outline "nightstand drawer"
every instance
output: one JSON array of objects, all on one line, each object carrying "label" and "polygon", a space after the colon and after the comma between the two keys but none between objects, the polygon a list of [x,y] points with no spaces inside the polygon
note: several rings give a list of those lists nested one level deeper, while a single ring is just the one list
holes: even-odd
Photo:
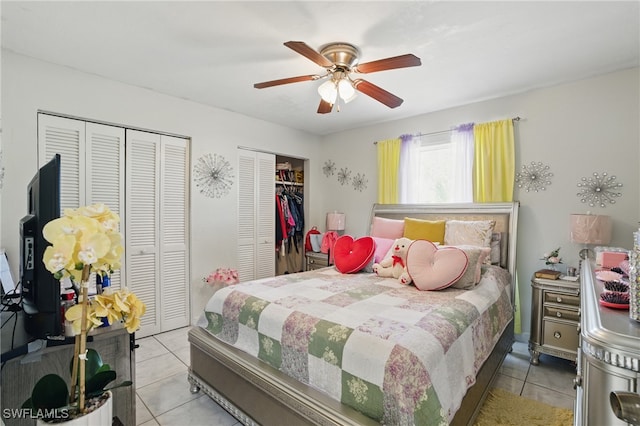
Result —
[{"label": "nightstand drawer", "polygon": [[572,295],[563,293],[548,291],[544,291],[544,303],[555,303],[569,305],[578,307],[580,304],[580,297],[577,295]]},{"label": "nightstand drawer", "polygon": [[323,268],[329,266],[328,254],[324,253],[310,252],[305,252],[306,262],[306,270],[310,270]]},{"label": "nightstand drawer", "polygon": [[579,335],[577,327],[577,324],[565,323],[558,322],[545,319],[543,322],[543,345],[565,350],[567,351],[576,352],[579,344]]},{"label": "nightstand drawer", "polygon": [[578,322],[580,318],[579,312],[577,310],[563,309],[558,307],[552,306],[544,306],[544,318],[549,317],[574,321]]}]

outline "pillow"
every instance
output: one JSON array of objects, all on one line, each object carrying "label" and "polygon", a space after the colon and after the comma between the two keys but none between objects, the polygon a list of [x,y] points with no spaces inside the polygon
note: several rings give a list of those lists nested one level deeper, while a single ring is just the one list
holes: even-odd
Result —
[{"label": "pillow", "polygon": [[367,236],[354,240],[350,235],[345,235],[338,238],[334,246],[333,251],[335,266],[338,271],[344,274],[354,273],[359,271],[366,267],[373,258],[375,249],[375,242],[372,237]]},{"label": "pillow", "polygon": [[439,248],[434,244],[429,241],[423,240],[417,240],[412,242],[407,253],[406,266],[408,272],[415,286],[421,290],[439,290],[450,286],[457,282],[466,272],[469,269],[467,256],[464,251],[454,247]]},{"label": "pillow", "polygon": [[374,263],[380,263],[384,259],[391,248],[395,240],[393,239],[376,237],[372,237],[375,242]]},{"label": "pillow", "polygon": [[464,274],[451,286],[455,288],[468,290],[473,288],[481,281],[482,266],[486,259],[490,257],[491,249],[488,247],[483,247],[464,245],[459,245],[454,247],[465,252],[468,259],[468,267]]},{"label": "pillow", "polygon": [[494,232],[492,235],[491,244],[490,242],[491,251],[489,263],[496,265],[501,264],[501,242],[502,234]]},{"label": "pillow", "polygon": [[406,217],[404,220],[404,237],[414,240],[426,240],[434,242],[444,243],[445,231],[445,220],[438,220],[434,221],[411,218]]},{"label": "pillow", "polygon": [[370,236],[375,237],[386,238],[395,240],[395,239],[403,237],[404,229],[404,220],[389,219],[380,217],[374,217],[372,222],[372,226]]},{"label": "pillow", "polygon": [[467,245],[490,247],[492,234],[495,224],[495,220],[466,221],[455,220],[447,220],[445,225],[444,244],[452,246]]}]

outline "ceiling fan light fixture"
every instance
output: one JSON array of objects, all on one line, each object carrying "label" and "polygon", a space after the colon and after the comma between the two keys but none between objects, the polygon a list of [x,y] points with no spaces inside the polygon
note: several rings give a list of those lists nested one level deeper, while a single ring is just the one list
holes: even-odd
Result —
[{"label": "ceiling fan light fixture", "polygon": [[338,92],[341,99],[347,103],[354,99],[356,96],[356,91],[351,82],[348,79],[344,78],[338,81]]},{"label": "ceiling fan light fixture", "polygon": [[333,80],[327,80],[318,87],[318,92],[321,97],[324,101],[329,103],[334,104],[337,98],[338,92],[337,86]]}]

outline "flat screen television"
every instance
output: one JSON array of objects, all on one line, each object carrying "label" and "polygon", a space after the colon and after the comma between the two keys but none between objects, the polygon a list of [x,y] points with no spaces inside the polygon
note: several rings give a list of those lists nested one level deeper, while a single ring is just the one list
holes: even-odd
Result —
[{"label": "flat screen television", "polygon": [[60,216],[60,155],[56,154],[51,160],[40,168],[28,185],[28,214],[20,221],[21,255],[20,269],[25,330],[31,336],[37,338],[47,338],[62,335],[62,328],[60,298],[60,282],[46,269],[42,259],[45,250],[49,243],[44,239],[42,231],[44,226],[50,221]]}]

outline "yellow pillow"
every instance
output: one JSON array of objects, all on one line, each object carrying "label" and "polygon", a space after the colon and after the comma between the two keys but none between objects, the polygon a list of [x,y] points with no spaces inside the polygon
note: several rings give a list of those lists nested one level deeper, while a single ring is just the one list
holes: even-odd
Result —
[{"label": "yellow pillow", "polygon": [[433,221],[404,217],[404,234],[403,236],[412,240],[427,240],[432,242],[444,243],[445,227],[446,220],[437,220]]}]

